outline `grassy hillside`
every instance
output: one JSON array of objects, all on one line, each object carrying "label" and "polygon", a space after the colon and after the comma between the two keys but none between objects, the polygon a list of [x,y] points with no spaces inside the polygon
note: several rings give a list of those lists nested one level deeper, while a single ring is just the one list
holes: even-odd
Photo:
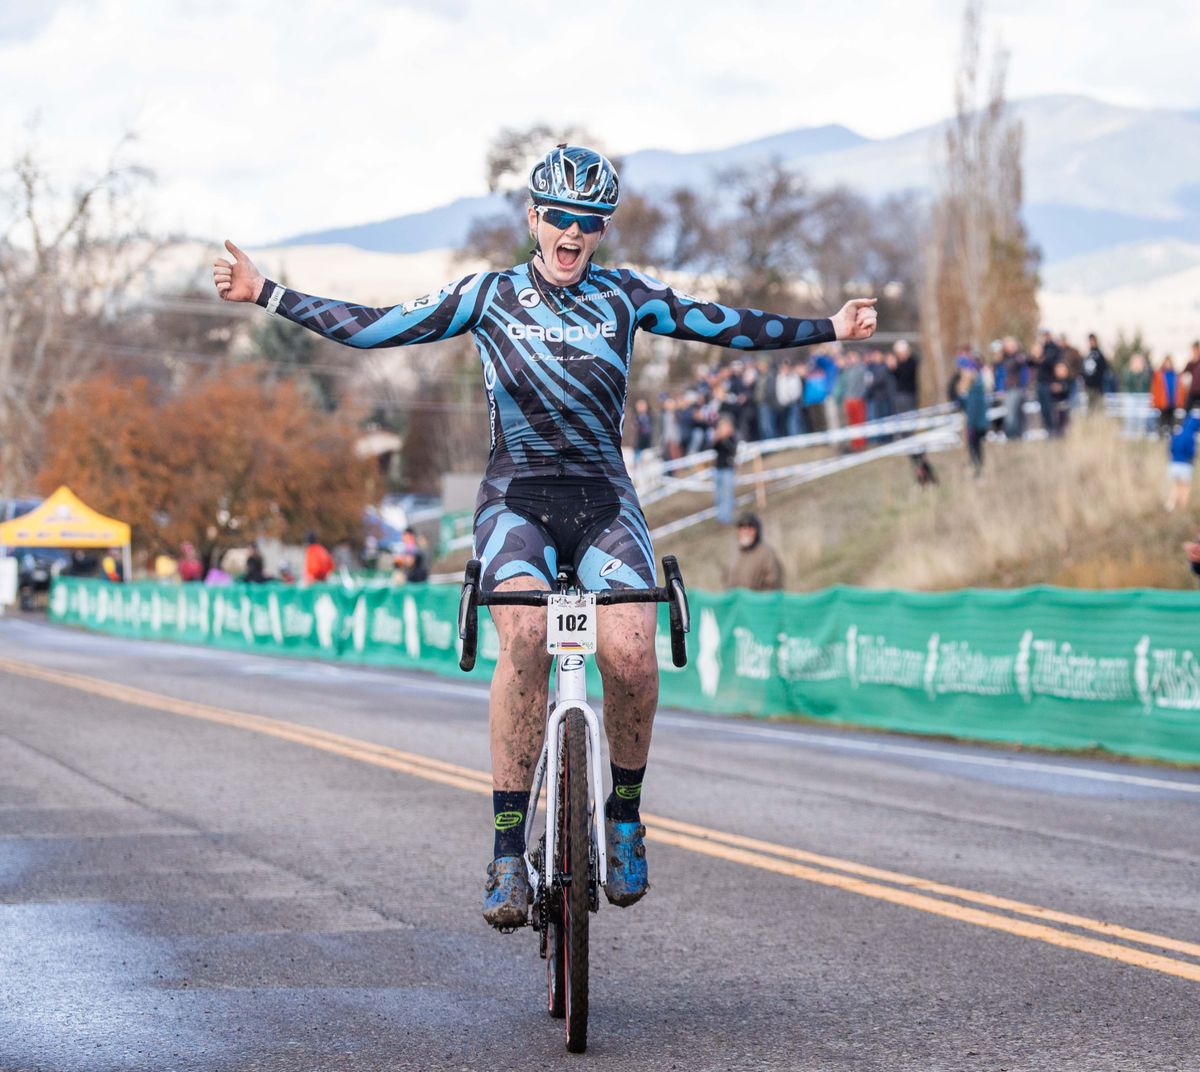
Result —
[{"label": "grassy hillside", "polygon": [[[1075,587],[1195,587],[1180,546],[1200,528],[1200,497],[1183,516],[1165,512],[1166,452],[1160,441],[1124,441],[1115,425],[1103,419],[1077,422],[1065,440],[988,444],[984,473],[976,480],[965,464],[965,450],[932,455],[941,483],[935,488],[919,489],[906,458],[883,459],[770,497],[763,513],[767,538],[783,558],[789,590],[809,590],[837,583],[928,590],[973,586],[1014,587],[1043,583]],[[692,587],[721,588],[722,567],[733,551],[733,532],[711,522],[658,542],[657,554],[676,553]],[[668,510],[649,510],[651,526],[685,512],[677,500]],[[690,509],[706,504],[704,497],[695,497]]]}]

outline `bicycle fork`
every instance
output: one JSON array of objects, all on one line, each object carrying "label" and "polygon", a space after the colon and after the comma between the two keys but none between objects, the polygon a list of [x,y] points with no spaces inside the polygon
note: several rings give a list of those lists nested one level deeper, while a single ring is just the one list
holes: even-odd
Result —
[{"label": "bicycle fork", "polygon": [[[548,894],[554,880],[553,869],[559,832],[557,826],[559,812],[557,771],[563,760],[565,748],[565,721],[568,711],[577,709],[582,713],[587,729],[587,748],[591,796],[589,823],[592,844],[595,848],[598,881],[601,887],[607,882],[607,858],[603,817],[604,810],[599,718],[586,699],[586,660],[582,655],[570,654],[556,656],[555,698],[547,719],[543,748],[536,768],[530,794],[526,830],[533,831],[542,786],[546,788],[546,817],[545,850],[538,868],[527,849],[524,857],[534,901]],[[555,776],[547,777],[551,756],[555,757]]]}]

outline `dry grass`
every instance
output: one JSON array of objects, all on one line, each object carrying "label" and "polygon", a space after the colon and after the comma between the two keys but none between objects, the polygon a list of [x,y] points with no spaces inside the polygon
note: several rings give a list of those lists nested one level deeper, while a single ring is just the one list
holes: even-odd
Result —
[{"label": "dry grass", "polygon": [[[918,488],[907,458],[887,458],[770,497],[763,514],[768,541],[781,552],[789,590],[812,590],[839,583],[916,590],[938,590],[961,587],[1016,587],[1043,583],[1082,588],[1151,587],[1193,589],[1195,580],[1183,559],[1181,544],[1200,529],[1200,491],[1186,514],[1166,514],[1166,450],[1160,441],[1124,441],[1115,425],[1100,419],[1076,422],[1065,440],[987,444],[984,474],[976,480],[968,468],[964,449],[931,456],[941,482],[935,489]],[[655,553],[678,555],[690,586],[712,590],[723,588],[723,568],[735,550],[732,530],[709,522],[659,542]],[[652,527],[711,505],[709,494],[689,494],[652,507],[647,513]],[[437,572],[461,570],[467,551],[437,562]]]},{"label": "dry grass", "polygon": [[[1010,587],[1041,583],[1097,588],[1137,586],[1187,588],[1195,581],[1183,560],[1180,544],[1195,534],[1197,510],[1185,516],[1164,513],[1166,453],[1162,443],[1125,441],[1110,421],[1077,421],[1065,439],[1051,442],[989,443],[983,476],[975,480],[966,465],[965,451],[934,455],[941,483],[934,489],[918,489],[907,459],[885,459],[770,498],[766,512],[767,537],[784,558],[789,590],[808,590],[836,583],[929,590],[974,586]],[[677,553],[691,585],[706,588],[721,587],[721,569],[733,550],[731,531],[708,524],[660,543],[658,553]]]},{"label": "dry grass", "polygon": [[1077,421],[1063,440],[990,445],[988,464],[980,480],[966,475],[961,467],[930,496],[929,509],[904,516],[896,549],[863,578],[864,584],[935,589],[977,584],[980,577],[1028,573],[1024,565],[1042,563],[1041,573],[1056,559],[1071,566],[1078,585],[1093,586],[1090,572],[1078,558],[1093,541],[1119,528],[1144,524],[1160,512],[1165,478],[1165,453],[1158,444],[1124,441],[1107,420]]}]

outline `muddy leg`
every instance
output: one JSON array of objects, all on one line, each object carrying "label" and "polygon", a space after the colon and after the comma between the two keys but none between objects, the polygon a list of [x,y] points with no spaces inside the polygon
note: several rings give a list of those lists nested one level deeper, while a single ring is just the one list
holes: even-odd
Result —
[{"label": "muddy leg", "polygon": [[632,770],[645,767],[650,745],[653,719],[657,707],[659,682],[654,643],[656,607],[650,603],[601,607],[598,622],[598,661],[603,680],[605,722],[611,760],[615,765]]},{"label": "muddy leg", "polygon": [[[491,685],[489,712],[493,789],[506,791],[529,790],[542,743],[546,710],[548,677],[550,658],[546,651],[545,609],[536,607],[490,607],[500,638],[500,655]],[[533,577],[515,577],[499,583],[496,590],[527,589],[547,589],[545,583]]]}]

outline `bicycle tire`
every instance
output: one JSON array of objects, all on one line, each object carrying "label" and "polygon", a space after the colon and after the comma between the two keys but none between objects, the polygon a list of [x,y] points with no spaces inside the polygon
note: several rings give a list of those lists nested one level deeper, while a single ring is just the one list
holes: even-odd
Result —
[{"label": "bicycle tire", "polygon": [[591,843],[588,808],[590,803],[586,744],[587,726],[583,713],[575,709],[568,712],[565,720],[566,738],[564,807],[562,873],[570,878],[563,891],[563,917],[566,1041],[567,1052],[584,1052],[587,1043],[588,997]]},{"label": "bicycle tire", "polygon": [[[543,893],[545,908],[547,984],[547,1010],[550,1016],[559,1019],[564,1018],[566,1013],[566,990],[564,944],[565,924],[563,916],[563,903],[562,892],[553,879],[561,855],[559,851],[554,867],[547,867],[544,879]],[[564,785],[560,772],[558,791],[558,830],[563,831]]]}]

